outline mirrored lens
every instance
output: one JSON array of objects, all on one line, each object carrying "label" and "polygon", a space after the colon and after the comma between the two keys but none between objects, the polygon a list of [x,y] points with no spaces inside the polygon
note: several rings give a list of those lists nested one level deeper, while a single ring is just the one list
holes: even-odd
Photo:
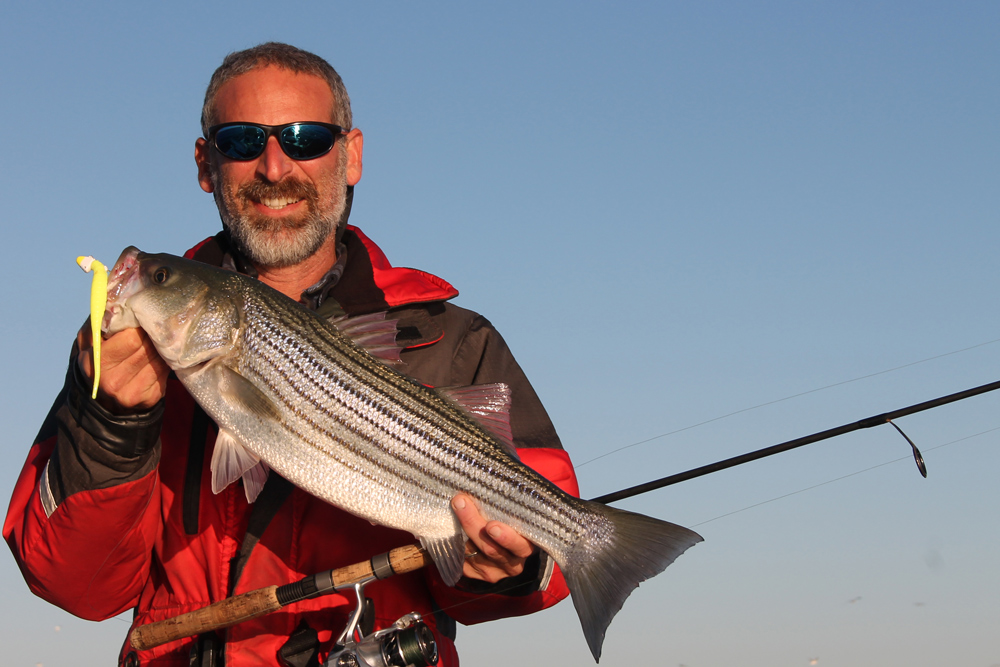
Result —
[{"label": "mirrored lens", "polygon": [[228,157],[238,160],[249,160],[258,157],[263,151],[266,144],[267,134],[262,128],[251,125],[235,125],[221,128],[216,132],[215,141],[218,150]]},{"label": "mirrored lens", "polygon": [[283,149],[288,156],[297,160],[307,160],[319,157],[330,151],[334,143],[335,137],[329,128],[314,124],[300,123],[281,129],[279,140]]}]

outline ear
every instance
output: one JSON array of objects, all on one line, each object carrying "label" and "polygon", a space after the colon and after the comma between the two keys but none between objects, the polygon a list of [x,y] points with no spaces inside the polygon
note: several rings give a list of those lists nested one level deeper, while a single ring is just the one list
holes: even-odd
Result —
[{"label": "ear", "polygon": [[198,170],[198,180],[201,187],[205,192],[210,193],[214,192],[214,185],[211,176],[210,163],[211,147],[205,139],[200,137],[196,140],[195,147],[195,159]]},{"label": "ear", "polygon": [[363,138],[362,132],[359,129],[355,128],[346,135],[344,140],[347,153],[346,178],[347,185],[354,186],[360,179],[362,174]]}]

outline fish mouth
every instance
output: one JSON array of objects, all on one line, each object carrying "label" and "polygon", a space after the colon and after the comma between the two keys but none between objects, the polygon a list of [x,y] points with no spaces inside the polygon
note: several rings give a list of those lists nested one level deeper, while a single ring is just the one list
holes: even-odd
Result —
[{"label": "fish mouth", "polygon": [[107,303],[102,321],[102,331],[106,336],[128,327],[121,324],[127,299],[137,291],[138,283],[137,278],[141,251],[133,246],[129,246],[122,253],[113,268],[108,277]]}]

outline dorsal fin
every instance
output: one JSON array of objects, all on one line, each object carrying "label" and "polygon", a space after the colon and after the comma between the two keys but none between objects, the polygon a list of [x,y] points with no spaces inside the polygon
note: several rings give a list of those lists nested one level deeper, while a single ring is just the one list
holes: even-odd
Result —
[{"label": "dorsal fin", "polygon": [[401,363],[400,355],[401,347],[396,343],[397,329],[397,320],[387,319],[385,310],[379,312],[349,317],[345,316],[333,317],[327,320],[342,333],[350,338],[357,344],[379,360],[391,366]]},{"label": "dorsal fin", "polygon": [[513,441],[510,419],[511,392],[509,386],[503,383],[486,384],[457,387],[445,387],[436,389],[440,394],[453,401],[470,414],[500,442],[514,458],[519,460]]}]

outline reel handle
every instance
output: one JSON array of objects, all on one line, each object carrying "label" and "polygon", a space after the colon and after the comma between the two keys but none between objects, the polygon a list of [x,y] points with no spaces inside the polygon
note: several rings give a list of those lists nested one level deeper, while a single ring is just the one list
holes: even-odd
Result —
[{"label": "reel handle", "polygon": [[172,641],[223,628],[266,615],[294,602],[319,594],[331,592],[336,588],[366,580],[410,572],[422,568],[431,560],[419,545],[413,544],[394,549],[386,554],[391,571],[387,573],[382,569],[377,573],[372,563],[379,557],[346,566],[318,575],[313,575],[287,586],[293,586],[328,574],[333,584],[305,596],[283,602],[279,600],[279,587],[274,585],[227,598],[197,610],[137,627],[131,633],[129,639],[133,648],[140,651],[150,649]]}]

